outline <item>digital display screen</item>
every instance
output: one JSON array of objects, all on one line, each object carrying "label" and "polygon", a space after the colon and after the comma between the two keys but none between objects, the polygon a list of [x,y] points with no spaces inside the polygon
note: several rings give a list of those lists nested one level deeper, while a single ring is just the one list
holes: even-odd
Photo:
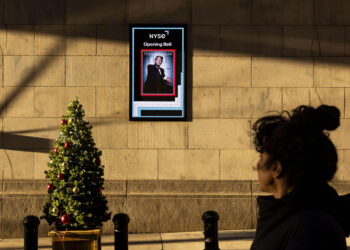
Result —
[{"label": "digital display screen", "polygon": [[130,105],[129,120],[186,120],[185,97],[186,77],[185,73],[186,25],[130,25]]}]

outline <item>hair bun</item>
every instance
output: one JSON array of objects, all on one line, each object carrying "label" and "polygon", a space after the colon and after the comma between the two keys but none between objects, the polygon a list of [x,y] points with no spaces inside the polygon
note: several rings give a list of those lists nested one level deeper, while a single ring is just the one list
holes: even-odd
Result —
[{"label": "hair bun", "polygon": [[318,119],[317,120],[318,126],[323,130],[335,130],[340,124],[340,112],[338,108],[334,106],[322,105],[316,109]]}]

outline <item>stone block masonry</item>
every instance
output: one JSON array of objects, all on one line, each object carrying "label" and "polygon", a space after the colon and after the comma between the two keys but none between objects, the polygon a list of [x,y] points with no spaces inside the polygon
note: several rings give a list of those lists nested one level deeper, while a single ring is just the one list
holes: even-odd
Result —
[{"label": "stone block masonry", "polygon": [[[258,193],[254,168],[258,157],[252,143],[251,125],[259,117],[273,111],[291,110],[299,105],[335,105],[341,110],[341,127],[330,134],[338,150],[339,158],[338,171],[333,181],[343,181],[337,187],[346,187],[350,181],[349,161],[350,139],[350,14],[349,1],[274,0],[148,0],[101,0],[97,2],[92,0],[32,0],[0,0],[0,103],[8,103],[0,115],[0,180],[7,189],[2,191],[0,210],[1,238],[15,235],[22,229],[19,222],[28,213],[40,214],[46,190],[43,171],[47,169],[48,153],[53,147],[48,143],[56,139],[61,116],[72,99],[78,96],[86,112],[86,118],[94,127],[92,131],[96,144],[103,151],[102,162],[105,166],[106,192],[112,213],[127,212],[132,218],[131,232],[154,232],[202,230],[200,217],[203,210],[217,210],[222,218],[222,229],[255,228],[255,197]],[[129,40],[128,27],[129,23],[185,23],[188,27],[187,63],[190,112],[188,122],[129,122]],[[27,208],[7,217],[5,211],[18,209],[26,204]],[[28,186],[34,185],[29,198],[23,198]],[[112,224],[108,223],[105,232],[112,232]],[[9,183],[18,183],[16,192]],[[181,215],[186,215],[187,222],[179,220]],[[10,97],[17,91],[15,98]],[[44,226],[41,233],[48,229]]]}]

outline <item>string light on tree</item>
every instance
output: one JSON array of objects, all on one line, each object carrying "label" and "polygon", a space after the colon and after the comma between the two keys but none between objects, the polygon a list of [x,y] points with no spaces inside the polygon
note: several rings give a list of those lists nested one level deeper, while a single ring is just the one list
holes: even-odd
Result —
[{"label": "string light on tree", "polygon": [[59,211],[57,207],[53,207],[52,209],[52,213],[56,215],[60,214],[59,213]]},{"label": "string light on tree", "polygon": [[74,191],[72,192],[76,194],[79,193],[79,191],[80,191],[78,187],[74,187],[72,191]]}]

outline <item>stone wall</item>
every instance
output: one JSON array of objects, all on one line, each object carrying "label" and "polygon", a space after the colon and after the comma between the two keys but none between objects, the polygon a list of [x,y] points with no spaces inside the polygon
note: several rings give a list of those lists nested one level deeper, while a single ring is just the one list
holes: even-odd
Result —
[{"label": "stone wall", "polygon": [[[256,180],[256,174],[251,167],[255,165],[258,156],[253,148],[250,128],[255,119],[269,111],[289,110],[301,104],[313,105],[328,104],[336,105],[341,111],[341,127],[331,134],[339,153],[339,170],[334,179],[349,181],[350,145],[350,35],[350,4],[345,1],[321,0],[147,0],[67,0],[0,0],[0,105],[7,103],[6,109],[0,115],[0,180],[18,182],[24,184],[28,181],[43,182],[49,152],[57,135],[60,119],[70,101],[78,95],[86,112],[87,120],[93,124],[93,134],[98,147],[102,149],[106,183],[118,181],[144,181],[148,183],[160,183],[164,181],[195,183],[199,181],[215,181],[222,184],[226,181],[245,183]],[[187,122],[130,122],[128,118],[129,64],[128,27],[129,23],[186,23],[188,27],[188,85],[190,118]],[[137,228],[142,228],[146,231],[170,230],[191,230],[195,228],[166,229],[156,223],[141,223]],[[4,229],[18,221],[6,219],[8,211],[1,209],[1,222]],[[43,184],[33,200],[38,205],[46,191]],[[254,223],[232,223],[227,228],[254,227]],[[110,202],[113,213],[123,211],[123,206]],[[153,199],[141,192],[147,202]],[[201,225],[198,220],[195,227],[198,231]],[[9,231],[2,234],[7,237],[11,235]],[[252,216],[251,209],[247,208],[246,212]],[[169,204],[177,199],[168,198]]]},{"label": "stone wall", "polygon": [[[129,233],[169,232],[202,231],[203,227],[202,215],[209,210],[217,211],[220,217],[219,224],[219,230],[246,229],[251,229],[256,227],[257,210],[256,197],[263,194],[259,191],[259,184],[255,181],[214,181],[158,180],[142,180],[116,181],[106,181],[104,190],[112,216],[119,212],[127,213],[130,217]],[[5,180],[0,182],[0,205],[2,212],[0,216],[0,239],[6,238],[23,237],[23,218],[31,213],[40,217],[46,198],[46,180]],[[341,194],[350,193],[350,184],[346,181],[335,181],[331,183]],[[41,221],[39,228],[39,236],[46,237],[51,228],[45,221]],[[110,220],[103,225],[103,234],[113,234],[114,223]]]}]

